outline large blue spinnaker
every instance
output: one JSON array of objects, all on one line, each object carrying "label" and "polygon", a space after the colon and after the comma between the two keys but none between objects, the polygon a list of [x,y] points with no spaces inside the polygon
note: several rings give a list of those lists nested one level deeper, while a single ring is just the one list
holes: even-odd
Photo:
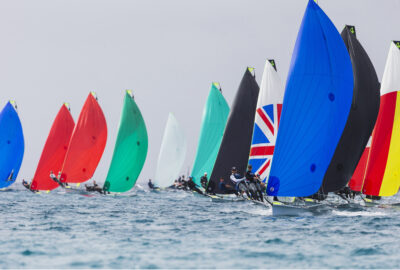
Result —
[{"label": "large blue spinnaker", "polygon": [[22,162],[24,151],[24,141],[22,128],[20,120],[17,112],[14,107],[15,103],[13,102],[8,102],[1,112],[0,115],[0,182],[0,188],[5,188],[14,183],[17,177]]},{"label": "large blue spinnaker", "polygon": [[318,191],[342,133],[348,117],[353,95],[353,73],[349,54],[339,33],[328,17],[313,0],[309,0],[307,8],[299,31],[290,66],[284,98],[280,125],[276,143],[273,161],[267,188],[267,194],[277,196],[294,196],[298,197],[311,195]]}]

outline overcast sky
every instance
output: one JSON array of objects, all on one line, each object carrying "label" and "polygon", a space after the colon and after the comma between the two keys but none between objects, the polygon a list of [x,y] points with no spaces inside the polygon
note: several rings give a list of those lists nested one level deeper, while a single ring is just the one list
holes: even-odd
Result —
[{"label": "overcast sky", "polygon": [[[17,101],[24,132],[26,148],[19,178],[32,179],[43,147],[53,120],[63,101],[71,103],[72,114],[76,120],[89,91],[96,91],[108,124],[108,139],[105,152],[94,177],[98,182],[103,182],[109,166],[115,142],[125,89],[132,89],[146,122],[149,136],[149,152],[139,182],[154,177],[157,159],[163,131],[169,112],[173,112],[187,135],[188,149],[184,171],[192,166],[197,145],[203,109],[212,80],[220,82],[227,101],[231,104],[246,66],[256,67],[256,78],[259,83],[265,59],[272,58],[276,59],[279,76],[285,83],[288,67],[301,20],[308,0],[254,1],[247,0],[153,1],[84,0],[70,1],[19,1],[0,1],[0,107],[4,106],[10,98]],[[340,31],[347,24],[355,25],[358,38],[369,54],[381,79],[390,41],[400,39],[400,0],[319,0],[319,4]]]}]

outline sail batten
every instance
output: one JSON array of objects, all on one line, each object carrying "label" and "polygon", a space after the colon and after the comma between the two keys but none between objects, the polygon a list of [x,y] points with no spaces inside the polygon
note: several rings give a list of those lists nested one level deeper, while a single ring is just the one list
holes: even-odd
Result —
[{"label": "sail batten", "polygon": [[350,108],[353,95],[353,76],[351,63],[347,50],[343,41],[335,27],[327,16],[314,1],[310,0],[303,18],[297,39],[289,71],[284,97],[279,129],[267,189],[267,194],[275,196],[308,196],[313,194],[320,188],[324,176],[346,123]]}]

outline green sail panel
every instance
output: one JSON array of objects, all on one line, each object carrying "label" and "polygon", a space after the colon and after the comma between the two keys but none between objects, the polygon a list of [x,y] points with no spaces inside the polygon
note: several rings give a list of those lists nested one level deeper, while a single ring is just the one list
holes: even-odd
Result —
[{"label": "green sail panel", "polygon": [[206,171],[209,177],[210,176],[214,166],[215,161],[217,157],[230,109],[223,95],[222,94],[218,83],[212,83],[211,89],[205,106],[203,112],[202,123],[196,156],[191,175],[195,183],[200,186],[200,178]]},{"label": "green sail panel", "polygon": [[128,90],[125,95],[124,104],[120,121],[117,138],[111,163],[104,186],[104,189],[112,192],[125,192],[131,189],[135,184],[144,164],[147,155],[148,147],[148,136],[144,120],[140,111],[130,91]]}]

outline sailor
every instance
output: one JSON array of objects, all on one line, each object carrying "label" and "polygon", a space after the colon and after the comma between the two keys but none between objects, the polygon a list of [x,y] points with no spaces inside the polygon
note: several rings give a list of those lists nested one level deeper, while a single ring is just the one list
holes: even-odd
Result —
[{"label": "sailor", "polygon": [[102,194],[103,194],[103,189],[99,186],[98,185],[96,182],[96,181],[93,180],[93,184],[94,185],[90,186],[85,185],[86,189],[86,191],[93,191],[98,192]]},{"label": "sailor", "polygon": [[187,185],[189,189],[196,192],[200,194],[204,194],[203,193],[196,185],[195,182],[194,182],[192,177],[189,177],[188,182],[187,180]]},{"label": "sailor", "polygon": [[220,177],[220,181],[218,185],[218,187],[221,193],[224,194],[236,194],[238,197],[238,193],[237,190],[232,187],[232,186],[225,184],[224,179],[223,177]]},{"label": "sailor", "polygon": [[8,182],[16,180],[14,179],[13,178],[14,171],[12,168],[12,170],[9,176],[6,181]]},{"label": "sailor", "polygon": [[[57,178],[53,172],[54,171],[50,171],[50,178],[61,186],[64,187],[65,187],[65,184],[64,183],[60,182],[59,178]],[[59,174],[60,176],[61,171]]]},{"label": "sailor", "polygon": [[154,189],[155,188],[154,184],[153,184],[151,179],[150,178],[148,182],[148,186],[150,189]]},{"label": "sailor", "polygon": [[208,180],[207,176],[207,172],[204,173],[204,174],[200,179],[201,186],[206,190],[207,188]]},{"label": "sailor", "polygon": [[246,175],[246,179],[248,183],[250,194],[251,192],[252,199],[257,200],[261,200],[262,202],[262,197],[261,190],[260,190],[257,188],[256,177],[254,173],[252,171],[252,166],[250,163],[247,168]]},{"label": "sailor", "polygon": [[27,182],[27,181],[23,179],[22,181],[22,185],[26,188],[30,190],[31,184]]},{"label": "sailor", "polygon": [[231,172],[230,180],[235,184],[236,191],[238,191],[243,197],[243,194],[245,191],[249,199],[251,196],[248,190],[248,188],[244,180],[246,179],[245,177],[241,177],[241,176],[237,171],[236,167],[232,167]]}]

